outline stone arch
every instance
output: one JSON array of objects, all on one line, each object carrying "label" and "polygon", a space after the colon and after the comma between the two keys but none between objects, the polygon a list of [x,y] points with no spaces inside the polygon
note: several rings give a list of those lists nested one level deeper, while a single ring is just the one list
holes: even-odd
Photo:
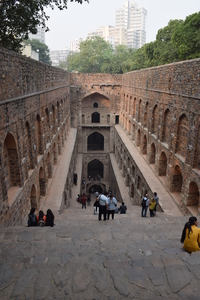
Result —
[{"label": "stone arch", "polygon": [[49,143],[51,142],[51,137],[50,128],[50,124],[49,111],[47,107],[45,110],[46,127],[46,142]]},{"label": "stone arch", "polygon": [[155,164],[156,152],[155,144],[153,143],[152,143],[150,148],[149,159],[149,164]]},{"label": "stone arch", "polygon": [[61,148],[62,148],[60,136],[58,134],[58,155],[61,155]]},{"label": "stone arch", "polygon": [[99,160],[98,159],[94,159],[88,163],[87,170],[88,174],[87,175],[88,179],[90,175],[91,179],[92,178],[97,176],[98,174],[102,179],[104,176],[104,167],[103,163]]},{"label": "stone arch", "polygon": [[36,133],[36,137],[37,153],[39,155],[43,155],[43,143],[42,128],[42,124],[41,119],[39,113],[36,118],[35,127]]},{"label": "stone arch", "polygon": [[52,123],[51,121],[52,125],[52,129],[53,135],[56,131],[56,119],[55,108],[53,104],[52,107],[52,113],[51,111],[52,117]]},{"label": "stone arch", "polygon": [[119,168],[121,171],[122,167],[122,158],[120,158]]},{"label": "stone arch", "polygon": [[194,161],[193,168],[200,170],[200,127],[199,125],[198,130],[196,142],[194,154]]},{"label": "stone arch", "polygon": [[98,103],[96,102],[94,102],[93,105],[94,108],[98,108]]},{"label": "stone arch", "polygon": [[105,190],[105,184],[88,184],[87,187],[87,193],[88,191],[91,195],[92,194],[96,191],[98,191],[101,195],[101,193],[105,192],[106,188]]},{"label": "stone arch", "polygon": [[47,160],[47,166],[48,174],[48,178],[52,178],[52,172],[53,174],[52,169],[51,156],[49,152],[48,151]]},{"label": "stone arch", "polygon": [[143,139],[141,147],[142,148],[141,151],[143,155],[146,155],[147,153],[147,138],[145,134],[143,137]]},{"label": "stone arch", "polygon": [[9,132],[6,136],[5,140],[4,141],[4,173],[6,185],[6,188],[9,189],[10,187],[17,186],[21,187],[22,184],[20,174],[19,160],[17,147],[14,136]]},{"label": "stone arch", "polygon": [[37,197],[36,188],[34,184],[33,184],[31,188],[30,199],[30,204],[31,208],[37,208]]},{"label": "stone arch", "polygon": [[91,116],[91,119],[92,123],[100,123],[100,114],[97,112],[93,112]]},{"label": "stone arch", "polygon": [[130,136],[131,132],[131,123],[129,119],[128,128],[128,133]]},{"label": "stone arch", "polygon": [[100,150],[104,150],[104,136],[98,132],[94,132],[88,136],[87,141],[87,150],[90,151]]},{"label": "stone arch", "polygon": [[133,198],[134,198],[134,184],[133,183],[131,184],[130,197]]},{"label": "stone arch", "polygon": [[137,134],[137,147],[140,147],[140,137],[141,139],[140,129],[138,129]]},{"label": "stone arch", "polygon": [[164,151],[162,151],[159,159],[158,168],[158,176],[166,176],[167,166],[167,159],[166,155]]},{"label": "stone arch", "polygon": [[39,174],[39,180],[40,192],[40,196],[45,196],[46,194],[46,182],[45,178],[44,171],[43,167],[40,167]]},{"label": "stone arch", "polygon": [[133,124],[132,127],[132,139],[134,142],[135,138],[135,124]]},{"label": "stone arch", "polygon": [[67,207],[67,194],[65,190],[63,193],[63,198],[64,206]]},{"label": "stone arch", "polygon": [[25,138],[27,145],[27,156],[28,160],[27,158],[28,164],[27,162],[28,168],[29,169],[34,169],[34,163],[32,149],[31,131],[31,130],[29,122],[26,122],[25,126],[26,128],[26,138]]},{"label": "stone arch", "polygon": [[140,192],[141,186],[141,179],[139,175],[138,174],[137,183],[137,188]]},{"label": "stone arch", "polygon": [[53,145],[53,162],[55,166],[57,163],[57,146],[55,142]]},{"label": "stone arch", "polygon": [[138,122],[141,122],[141,112],[142,100],[140,99],[138,106]]},{"label": "stone arch", "polygon": [[184,114],[180,116],[178,123],[177,136],[176,147],[175,152],[185,158],[186,158],[187,149],[188,141],[189,127],[189,123],[187,118],[185,114]]},{"label": "stone arch", "polygon": [[190,181],[188,194],[187,201],[187,206],[190,207],[192,206],[193,209],[196,215],[197,215],[199,203],[199,190],[197,185],[196,182],[192,181],[191,183]]},{"label": "stone arch", "polygon": [[128,173],[127,173],[125,177],[125,183],[127,187],[129,187],[130,179],[130,177]]},{"label": "stone arch", "polygon": [[136,98],[134,98],[133,107],[133,117],[137,116],[136,115]]},{"label": "stone arch", "polygon": [[174,169],[174,171],[172,181],[172,191],[170,192],[176,192],[181,193],[182,185],[183,182],[182,173],[180,168],[177,164]]},{"label": "stone arch", "polygon": [[164,114],[164,121],[163,128],[162,141],[168,144],[169,146],[170,142],[170,138],[171,124],[171,113],[169,109],[166,109],[165,113]]},{"label": "stone arch", "polygon": [[122,176],[125,177],[126,171],[126,167],[123,163],[122,172]]},{"label": "stone arch", "polygon": [[131,168],[131,175],[134,179],[135,175],[135,167],[133,165]]},{"label": "stone arch", "polygon": [[157,104],[156,104],[153,109],[152,117],[151,132],[157,136],[158,136],[158,132],[159,120],[159,113]]},{"label": "stone arch", "polygon": [[144,127],[147,128],[148,128],[148,114],[149,106],[148,102],[146,102],[144,116]]},{"label": "stone arch", "polygon": [[127,162],[127,168],[130,168],[130,157],[128,155]]},{"label": "stone arch", "polygon": [[60,104],[58,100],[57,103],[57,123],[59,127],[60,125],[60,117],[61,119],[60,112]]}]

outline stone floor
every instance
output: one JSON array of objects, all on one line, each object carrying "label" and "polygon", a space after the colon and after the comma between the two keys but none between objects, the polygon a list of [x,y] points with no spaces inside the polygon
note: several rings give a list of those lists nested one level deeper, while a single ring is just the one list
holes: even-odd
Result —
[{"label": "stone floor", "polygon": [[159,211],[154,218],[141,218],[140,214],[141,210],[139,206],[129,206],[126,215],[115,214],[115,220],[98,221],[98,216],[93,214],[93,204],[84,209],[74,200],[69,208],[55,219],[56,226],[52,228],[46,227],[42,228],[21,226],[1,229],[0,238],[0,299],[6,300],[11,299],[65,299],[80,300],[84,299],[91,300],[107,299],[111,300],[122,299],[200,299],[199,293],[200,275],[200,253],[194,253],[190,255],[183,250],[179,241],[184,223],[188,220],[183,216],[176,217]]}]

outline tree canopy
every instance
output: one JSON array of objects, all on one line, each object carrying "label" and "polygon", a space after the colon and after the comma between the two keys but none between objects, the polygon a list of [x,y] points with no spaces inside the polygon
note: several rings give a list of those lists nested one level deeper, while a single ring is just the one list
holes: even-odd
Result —
[{"label": "tree canopy", "polygon": [[65,67],[70,71],[76,71],[86,73],[94,73],[98,72],[103,73],[123,73],[144,68],[152,67],[188,59],[200,58],[200,12],[191,15],[186,18],[185,21],[181,20],[170,20],[167,26],[158,30],[155,41],[150,43],[145,44],[142,48],[136,49],[130,49],[123,45],[118,46],[114,49],[111,45],[99,37],[93,37],[92,39],[88,39],[80,44],[80,53],[71,53],[66,62],[62,63],[61,67]]},{"label": "tree canopy", "polygon": [[[68,0],[1,0],[0,3],[0,46],[19,52],[21,48],[21,43],[24,39],[28,39],[28,33],[36,34],[38,25],[42,26],[47,31],[50,29],[46,26],[46,22],[49,18],[45,11],[45,8],[50,7],[52,10],[56,7],[62,10],[67,8]],[[77,2],[81,4],[84,2],[88,2],[88,0],[70,0],[70,2]]]},{"label": "tree canopy", "polygon": [[49,49],[47,45],[43,43],[36,39],[30,40],[29,39],[25,41],[25,44],[30,44],[32,48],[32,50],[39,52],[39,61],[43,62],[47,64],[51,65],[52,62],[51,61],[49,54]]}]

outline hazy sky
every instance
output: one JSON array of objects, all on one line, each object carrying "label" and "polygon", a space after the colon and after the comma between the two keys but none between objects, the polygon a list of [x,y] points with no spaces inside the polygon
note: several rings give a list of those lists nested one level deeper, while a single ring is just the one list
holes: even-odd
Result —
[{"label": "hazy sky", "polygon": [[[47,24],[50,30],[45,36],[45,42],[50,50],[54,50],[68,48],[70,47],[70,42],[77,38],[81,38],[86,39],[88,32],[95,30],[100,26],[104,26],[108,25],[115,26],[115,10],[121,8],[125,0],[90,0],[89,4],[85,2],[82,5],[74,2],[68,4],[68,9],[60,12],[58,9],[52,10],[49,9],[47,12],[50,18]],[[166,27],[170,19],[180,19],[185,20],[186,16],[187,16],[200,11],[200,0],[136,0],[137,5],[143,7],[147,10],[146,29],[146,42],[155,41],[157,32],[161,28]]]}]

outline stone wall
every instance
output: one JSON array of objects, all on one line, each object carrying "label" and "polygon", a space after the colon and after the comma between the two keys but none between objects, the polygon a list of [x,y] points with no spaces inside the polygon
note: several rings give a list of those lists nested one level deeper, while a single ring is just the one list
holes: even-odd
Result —
[{"label": "stone wall", "polygon": [[[61,210],[69,205],[73,183],[73,170],[77,152],[83,154],[82,176],[86,182],[86,193],[93,187],[99,186],[103,191],[108,189],[110,185],[114,185],[114,192],[119,192],[110,163],[109,154],[114,153],[126,185],[129,189],[131,199],[134,204],[138,204],[140,195],[152,189],[146,183],[143,175],[127,150],[126,144],[115,133],[115,125],[119,123],[132,143],[163,183],[163,188],[167,189],[178,203],[186,214],[191,208],[199,215],[200,166],[200,60],[197,59],[139,71],[131,72],[123,75],[89,74],[68,73],[63,70],[46,65],[1,48],[0,53],[0,182],[0,224],[6,226],[20,224],[27,215],[31,207],[39,208],[43,198],[47,194],[49,183],[52,179],[54,171],[65,144],[70,127],[77,127],[77,141],[71,157],[69,171],[66,175],[66,183],[61,203]],[[88,178],[91,172],[94,179]]]},{"label": "stone wall", "polygon": [[155,174],[165,182],[165,187],[171,194],[186,214],[190,210],[199,214],[200,168],[200,82],[200,59],[181,62],[144,70],[128,73],[123,75],[123,99],[121,107],[120,119],[120,123],[129,136],[133,143],[139,150],[150,166],[155,169]]},{"label": "stone wall", "polygon": [[[39,210],[42,199],[47,193],[49,182],[53,176],[54,170],[65,143],[70,126],[71,121],[70,114],[70,74],[64,71],[38,62],[2,48],[0,50],[0,145],[0,226],[20,224],[25,217],[27,217],[31,207],[35,207]],[[73,183],[72,177],[74,164],[71,164],[71,170],[66,176],[66,181],[68,177],[68,186],[67,190],[71,190]]]}]

